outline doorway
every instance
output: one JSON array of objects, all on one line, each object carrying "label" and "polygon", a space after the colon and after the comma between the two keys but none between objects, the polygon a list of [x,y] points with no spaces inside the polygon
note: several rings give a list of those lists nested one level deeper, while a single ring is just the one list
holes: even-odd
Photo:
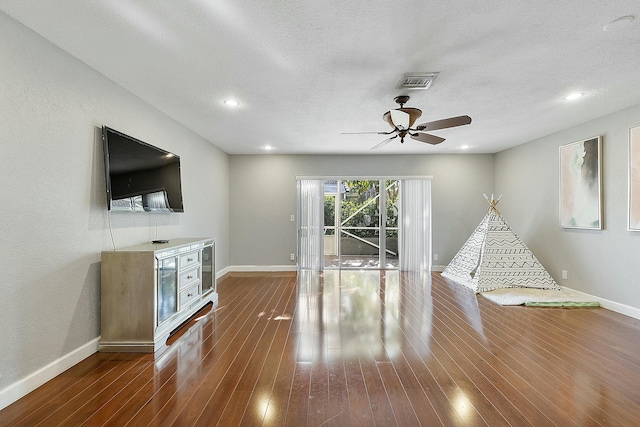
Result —
[{"label": "doorway", "polygon": [[297,177],[297,193],[298,222],[297,226],[298,270],[349,269],[399,269],[403,271],[429,271],[431,267],[430,257],[431,247],[431,177],[384,178],[317,178]]},{"label": "doorway", "polygon": [[399,217],[399,180],[359,180],[339,179],[324,181],[324,268],[329,269],[369,268],[376,269],[397,269],[399,265],[398,225]]}]

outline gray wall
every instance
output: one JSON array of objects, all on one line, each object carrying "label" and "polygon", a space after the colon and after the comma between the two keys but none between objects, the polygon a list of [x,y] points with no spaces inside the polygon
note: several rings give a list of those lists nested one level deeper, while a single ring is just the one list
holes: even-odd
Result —
[{"label": "gray wall", "polygon": [[[640,105],[638,105],[543,138],[533,142],[496,154],[496,193],[504,194],[499,208],[512,227],[526,243],[559,284],[638,309],[640,305],[640,232],[627,232],[628,156],[628,142],[629,128],[640,124]],[[564,229],[559,226],[559,146],[588,138],[597,135],[602,135],[602,161],[604,228],[600,231]],[[568,279],[562,280],[561,270],[568,270]]]},{"label": "gray wall", "polygon": [[104,124],[181,155],[185,214],[111,214],[111,226],[115,243],[119,247],[149,241],[156,236],[169,239],[180,236],[212,236],[216,238],[218,270],[228,266],[228,182],[229,168],[227,155],[4,14],[0,13],[0,149],[0,195],[2,215],[0,228],[0,390],[96,338],[99,334],[100,251],[112,249],[106,203],[100,129]]},{"label": "gray wall", "polygon": [[230,263],[232,267],[245,266],[277,266],[296,265],[289,258],[290,253],[296,253],[296,224],[290,221],[290,215],[296,213],[296,176],[433,176],[432,187],[432,206],[433,252],[440,257],[433,265],[446,265],[466,240],[486,213],[488,206],[481,193],[494,192],[494,155],[352,156],[258,155],[231,155],[230,160],[230,192],[231,196],[230,217]]}]

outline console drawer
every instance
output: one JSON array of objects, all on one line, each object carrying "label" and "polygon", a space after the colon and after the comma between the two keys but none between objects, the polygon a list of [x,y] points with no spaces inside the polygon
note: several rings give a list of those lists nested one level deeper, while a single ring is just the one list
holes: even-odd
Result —
[{"label": "console drawer", "polygon": [[193,268],[189,269],[180,273],[179,280],[179,286],[181,289],[189,286],[192,282],[200,280],[200,266]]},{"label": "console drawer", "polygon": [[200,261],[199,256],[199,251],[193,251],[195,252],[191,252],[183,254],[179,256],[179,268],[181,269],[189,267],[189,266],[199,264]]},{"label": "console drawer", "polygon": [[187,305],[192,301],[196,300],[199,296],[199,288],[198,284],[196,284],[180,292],[179,297],[179,307],[181,308]]}]

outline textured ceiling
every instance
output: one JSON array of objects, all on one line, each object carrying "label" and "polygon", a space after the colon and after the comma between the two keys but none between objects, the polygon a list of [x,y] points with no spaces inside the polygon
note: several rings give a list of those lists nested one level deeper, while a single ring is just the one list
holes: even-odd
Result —
[{"label": "textured ceiling", "polygon": [[[552,1],[470,0],[427,1],[355,0],[294,1],[276,0],[62,0],[50,1],[0,0],[1,10],[228,153],[233,154],[263,153],[262,147],[270,143],[277,153],[349,154],[430,153],[459,152],[464,143],[471,147],[468,152],[491,153],[515,146],[640,102],[640,3],[636,0],[574,0]],[[343,132],[391,130],[382,119],[383,113],[397,106],[392,99],[401,93],[412,96],[407,106],[421,108],[424,114],[418,123],[466,114],[473,118],[471,125],[431,132],[447,139],[434,147],[410,139],[401,144],[397,140],[374,152],[368,149],[386,137],[379,135],[339,135]],[[404,72],[440,72],[429,90],[401,91],[396,87]],[[602,31],[607,23],[626,14],[637,17],[630,25],[615,31]],[[562,97],[576,90],[586,95],[573,103]],[[241,106],[231,109],[222,103],[227,98],[239,99]]]}]

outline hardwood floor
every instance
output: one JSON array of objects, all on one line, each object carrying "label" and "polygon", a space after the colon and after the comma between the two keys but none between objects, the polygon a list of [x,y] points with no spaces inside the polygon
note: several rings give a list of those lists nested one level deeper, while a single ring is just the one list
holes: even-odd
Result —
[{"label": "hardwood floor", "polygon": [[171,339],[162,355],[96,353],[0,412],[1,426],[366,426],[640,426],[640,321],[603,309],[555,309],[498,306],[460,286],[448,283],[437,273],[400,273],[396,271],[344,271],[304,272],[297,278],[292,274],[232,274],[219,282],[219,305],[192,322],[192,326]]}]

